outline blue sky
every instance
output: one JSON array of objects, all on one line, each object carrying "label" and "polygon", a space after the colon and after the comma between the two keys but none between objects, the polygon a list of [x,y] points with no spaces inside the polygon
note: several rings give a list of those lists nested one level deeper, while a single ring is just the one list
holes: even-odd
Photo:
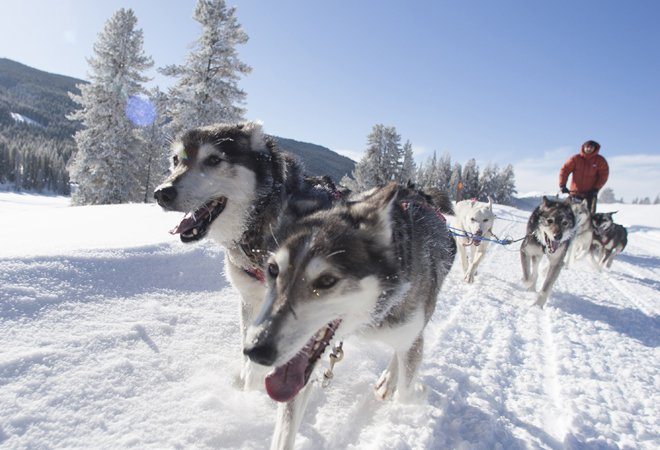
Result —
[{"label": "blue sky", "polygon": [[[351,1],[313,2],[301,0],[273,1],[240,0],[232,2],[250,41],[239,49],[240,57],[254,69],[240,84],[248,94],[248,118],[262,120],[268,133],[320,144],[358,159],[373,124],[394,125],[402,136],[412,142],[419,162],[434,152],[448,152],[460,163],[474,156],[479,163],[515,164],[519,190],[555,192],[558,167],[589,138],[600,142],[613,170],[609,184],[619,197],[656,196],[660,190],[660,2],[653,1],[398,1]],[[181,62],[200,30],[191,17],[194,1],[105,0],[101,3],[81,0],[18,0],[2,4],[0,18],[0,55],[51,72],[86,78],[86,59],[104,22],[120,7],[132,7],[144,32],[146,53],[152,55],[157,66]],[[169,81],[155,74],[154,83],[164,85]]]}]

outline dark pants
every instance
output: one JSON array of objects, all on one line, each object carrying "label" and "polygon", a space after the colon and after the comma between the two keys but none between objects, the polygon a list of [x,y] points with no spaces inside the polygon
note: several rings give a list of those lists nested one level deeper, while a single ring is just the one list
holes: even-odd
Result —
[{"label": "dark pants", "polygon": [[596,212],[597,195],[589,193],[570,193],[570,197],[577,200],[581,200],[586,199],[588,204],[588,207],[592,215]]}]

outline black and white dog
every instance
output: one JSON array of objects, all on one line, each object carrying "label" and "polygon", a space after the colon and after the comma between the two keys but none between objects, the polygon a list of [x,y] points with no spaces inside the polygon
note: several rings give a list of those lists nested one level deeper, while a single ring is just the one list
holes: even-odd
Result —
[{"label": "black and white dog", "polygon": [[538,274],[538,268],[541,260],[544,255],[548,258],[549,264],[547,276],[539,293],[535,304],[541,307],[545,305],[554,284],[564,264],[564,258],[575,230],[575,218],[571,205],[570,198],[563,201],[557,201],[551,200],[544,196],[541,203],[533,212],[528,221],[527,228],[527,234],[521,245],[520,252],[523,275],[523,284],[529,291],[535,291]]},{"label": "black and white dog", "polygon": [[615,256],[623,251],[627,244],[627,232],[626,228],[619,224],[614,223],[612,217],[617,211],[608,213],[597,213],[592,216],[592,222],[594,231],[591,249],[592,260],[594,264],[599,270],[605,267],[609,269]]},{"label": "black and white dog", "polygon": [[[289,155],[278,150],[272,140],[264,135],[260,123],[243,123],[234,125],[222,124],[190,130],[174,142],[171,174],[153,193],[160,206],[167,210],[186,212],[184,218],[172,231],[184,242],[196,241],[208,236],[226,248],[226,274],[231,283],[237,288],[242,297],[241,314],[242,338],[262,303],[265,291],[263,268],[272,246],[272,229],[278,221],[293,221],[316,210],[330,207],[335,199],[341,196],[329,178],[312,178],[303,176],[299,164]],[[246,359],[240,378],[246,388],[262,388],[264,372]]]},{"label": "black and white dog", "polygon": [[394,348],[394,357],[375,385],[376,396],[383,399],[393,397],[403,401],[417,397],[424,389],[415,379],[423,353],[423,331],[434,311],[438,293],[455,257],[456,246],[441,213],[452,213],[449,197],[436,195],[433,199],[414,189],[392,183],[359,195],[328,210],[319,211],[279,230],[279,247],[268,260],[266,297],[262,309],[248,333],[244,351],[254,362],[275,368],[266,378],[267,393],[281,403],[271,449],[292,448],[309,392],[306,386],[315,365],[332,338],[357,333],[383,341]]}]

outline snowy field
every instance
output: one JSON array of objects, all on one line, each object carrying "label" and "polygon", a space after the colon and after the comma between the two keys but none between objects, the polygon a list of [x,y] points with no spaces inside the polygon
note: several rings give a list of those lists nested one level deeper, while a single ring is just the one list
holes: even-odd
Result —
[{"label": "snowy field", "polygon": [[[223,278],[223,253],[209,242],[185,246],[166,232],[180,220],[180,214],[165,213],[153,205],[68,207],[68,199],[0,193],[0,448],[267,448],[274,424],[275,406],[263,393],[238,391],[234,385],[239,368],[238,295]],[[297,449],[522,449],[659,449],[660,440],[660,206],[611,205],[620,211],[614,218],[629,228],[629,246],[607,273],[596,273],[585,260],[563,271],[545,310],[532,307],[535,295],[521,290],[518,245],[491,247],[474,285],[465,285],[456,263],[439,297],[437,311],[429,326],[421,377],[428,387],[428,404],[408,405],[377,401],[370,389],[391,356],[386,348],[358,338],[345,342],[346,359],[336,366],[334,383],[326,390],[315,389],[298,437]],[[497,206],[496,235],[521,238],[529,212]]]}]

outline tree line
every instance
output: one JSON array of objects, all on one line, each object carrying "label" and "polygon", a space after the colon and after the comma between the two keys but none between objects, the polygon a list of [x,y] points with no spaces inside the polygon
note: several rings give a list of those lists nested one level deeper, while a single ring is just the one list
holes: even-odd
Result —
[{"label": "tree line", "polygon": [[451,156],[447,153],[438,158],[436,153],[418,167],[413,158],[412,144],[408,140],[401,146],[401,137],[397,132],[395,127],[376,123],[367,138],[367,148],[363,157],[357,164],[351,177],[344,177],[340,182],[351,189],[360,191],[392,181],[403,183],[411,182],[423,189],[435,188],[447,191],[454,200],[475,198],[485,202],[489,197],[498,204],[509,204],[516,192],[514,171],[510,164],[501,169],[495,164],[489,164],[480,171],[475,159],[469,159],[463,166],[457,162],[452,163]]}]

